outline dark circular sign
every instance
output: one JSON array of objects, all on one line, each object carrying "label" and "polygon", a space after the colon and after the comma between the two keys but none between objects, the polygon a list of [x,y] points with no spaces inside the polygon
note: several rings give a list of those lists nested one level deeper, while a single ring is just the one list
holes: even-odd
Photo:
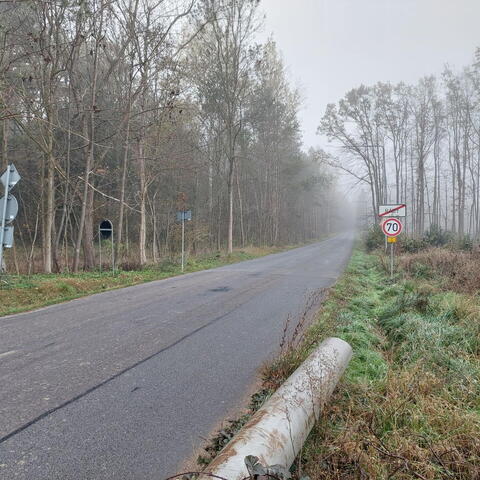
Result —
[{"label": "dark circular sign", "polygon": [[99,229],[100,237],[105,240],[110,238],[112,236],[113,228],[112,222],[109,220],[103,220],[100,224]]}]

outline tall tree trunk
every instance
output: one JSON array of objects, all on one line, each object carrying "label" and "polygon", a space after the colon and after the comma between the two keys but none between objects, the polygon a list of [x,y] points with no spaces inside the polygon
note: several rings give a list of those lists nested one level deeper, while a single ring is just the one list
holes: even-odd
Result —
[{"label": "tall tree trunk", "polygon": [[123,229],[125,210],[125,199],[126,181],[128,162],[128,158],[130,135],[130,111],[131,105],[129,101],[129,105],[127,115],[128,115],[126,129],[126,135],[124,147],[124,151],[122,165],[122,171],[120,193],[120,198],[119,213],[117,229],[117,235],[116,250],[115,257],[117,258],[117,262],[121,261],[120,256],[121,250],[121,246],[123,239]]},{"label": "tall tree trunk", "polygon": [[94,217],[93,213],[94,209],[94,192],[93,188],[89,188],[87,196],[87,207],[85,213],[84,240],[84,266],[86,270],[89,270],[95,268],[95,263],[94,234]]},{"label": "tall tree trunk", "polygon": [[416,231],[417,237],[422,236],[424,232],[425,202],[425,174],[424,159],[422,153],[418,161],[417,174],[417,187],[416,220]]},{"label": "tall tree trunk", "polygon": [[[82,204],[75,248],[72,270],[76,274],[80,267],[80,253],[82,245],[82,241],[84,236],[84,230],[88,205],[89,186],[91,167],[91,156],[89,151],[91,138],[89,142],[87,153],[85,156],[84,180],[82,197]],[[84,122],[84,135],[89,139],[88,134],[87,117],[85,115]]]},{"label": "tall tree trunk", "polygon": [[245,245],[245,233],[244,229],[243,208],[243,201],[240,186],[239,179],[239,175],[237,171],[236,180],[237,192],[239,200],[239,211],[240,217],[241,239],[241,246],[244,247]]},{"label": "tall tree trunk", "polygon": [[228,233],[227,250],[230,255],[233,251],[233,199],[234,177],[234,160],[232,155],[229,160],[228,183]]},{"label": "tall tree trunk", "polygon": [[46,167],[45,190],[45,197],[46,205],[44,221],[45,223],[44,227],[43,248],[44,255],[43,256],[44,263],[43,268],[46,273],[52,273],[52,233],[54,221],[55,199],[55,184],[54,186],[55,172],[54,143],[54,137],[53,126],[56,122],[52,107],[52,100],[49,94],[46,99],[47,109],[47,128],[45,133],[46,137]]},{"label": "tall tree trunk", "polygon": [[145,162],[142,138],[138,142],[138,159],[140,191],[139,189],[140,196],[140,218],[139,241],[139,261],[142,266],[147,263],[146,248],[146,198],[147,188],[146,179]]},{"label": "tall tree trunk", "polygon": [[[70,170],[71,164],[70,160],[71,150],[71,130],[69,127],[67,134],[67,148],[66,157],[64,190],[63,195],[62,215],[59,228],[56,235],[54,250],[54,261],[57,271],[61,270],[60,263],[58,257],[58,253],[62,236],[62,234],[66,240],[67,234],[67,224],[69,212],[69,198],[70,192],[69,188],[70,176]],[[70,108],[70,104],[69,102],[68,111],[68,125],[70,125],[71,113]],[[64,265],[68,266],[68,262],[65,258]],[[67,254],[67,250],[65,248],[65,254]]]},{"label": "tall tree trunk", "polygon": [[[92,77],[90,91],[89,114],[85,116],[84,127],[84,134],[88,141],[85,158],[84,183],[84,187],[82,199],[82,206],[78,234],[75,248],[75,252],[73,266],[73,271],[78,272],[80,260],[80,253],[83,236],[85,243],[84,249],[85,255],[85,268],[92,268],[95,263],[94,259],[93,234],[93,190],[89,195],[90,185],[90,176],[94,161],[95,129],[95,117],[97,92],[98,70],[99,48],[100,39],[103,29],[104,4],[102,0],[98,32],[95,28],[95,46],[93,50]],[[88,221],[88,227],[84,227]]]},{"label": "tall tree trunk", "polygon": [[45,226],[43,244],[44,242],[44,264],[43,268],[46,273],[52,273],[52,235],[54,219],[54,207],[55,199],[54,180],[55,172],[53,155],[49,154],[47,158],[47,167],[46,190],[46,199]]},{"label": "tall tree trunk", "polygon": [[8,119],[4,119],[2,123],[2,159],[0,165],[0,169],[1,167],[2,171],[7,167],[8,163],[8,128],[9,126]]}]

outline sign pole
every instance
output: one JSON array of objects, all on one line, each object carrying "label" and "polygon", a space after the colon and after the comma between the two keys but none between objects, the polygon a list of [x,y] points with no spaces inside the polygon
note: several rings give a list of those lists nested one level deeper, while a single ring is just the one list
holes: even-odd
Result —
[{"label": "sign pole", "polygon": [[184,239],[185,225],[185,211],[182,211],[182,253],[181,264],[181,268],[182,274],[184,271],[184,251],[185,243]]},{"label": "sign pole", "polygon": [[394,243],[392,243],[390,244],[391,248],[391,279],[393,279],[394,275]]},{"label": "sign pole", "polygon": [[185,210],[185,199],[182,197],[181,199],[183,203],[179,208],[182,208],[176,212],[176,221],[181,223],[181,271],[183,274],[185,267],[185,221],[192,221],[192,210]]},{"label": "sign pole", "polygon": [[102,271],[102,238],[100,229],[100,225],[98,231],[98,233],[99,241],[98,239],[99,245],[99,269],[101,273]]},{"label": "sign pole", "polygon": [[385,253],[388,254],[387,243],[390,243],[390,276],[392,280],[394,277],[394,259],[395,253],[394,248],[394,244],[398,235],[402,232],[404,227],[402,222],[396,217],[406,217],[407,204],[394,204],[392,205],[379,205],[379,214],[380,218],[384,219],[383,223],[381,224],[383,232],[385,235],[386,246],[385,244]]},{"label": "sign pole", "polygon": [[112,274],[115,274],[115,261],[114,242],[114,231],[112,226],[111,244],[112,252],[111,251],[112,265]]},{"label": "sign pole", "polygon": [[1,218],[0,241],[0,273],[4,271],[3,250],[4,236],[7,205],[8,196],[9,192],[10,170],[10,165],[7,166],[6,175],[4,193],[4,199],[3,206],[1,214]]},{"label": "sign pole", "polygon": [[382,229],[385,235],[386,240],[390,245],[390,278],[393,279],[394,277],[394,243],[396,243],[396,237],[402,232],[403,228],[403,224],[396,218],[388,218],[383,222]]}]

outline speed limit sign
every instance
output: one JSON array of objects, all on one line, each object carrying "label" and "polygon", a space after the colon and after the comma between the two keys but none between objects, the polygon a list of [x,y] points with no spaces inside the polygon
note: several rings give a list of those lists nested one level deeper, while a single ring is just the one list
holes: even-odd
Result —
[{"label": "speed limit sign", "polygon": [[389,237],[395,237],[399,235],[402,231],[403,229],[403,225],[401,222],[398,218],[389,218],[384,221],[382,225],[382,229],[385,235]]}]

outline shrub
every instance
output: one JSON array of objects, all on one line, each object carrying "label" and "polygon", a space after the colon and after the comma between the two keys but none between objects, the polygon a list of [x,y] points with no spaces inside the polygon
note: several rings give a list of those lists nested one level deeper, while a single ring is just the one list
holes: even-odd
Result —
[{"label": "shrub", "polygon": [[144,269],[144,268],[138,261],[128,260],[123,262],[118,266],[124,271],[138,271]]},{"label": "shrub", "polygon": [[454,248],[463,251],[472,251],[474,246],[473,243],[474,243],[472,239],[469,235],[464,235],[456,239],[456,241],[452,242],[451,245]]},{"label": "shrub", "polygon": [[476,252],[455,251],[447,248],[434,248],[413,254],[401,256],[399,260],[400,267],[406,272],[413,277],[434,277],[443,282],[445,287],[454,291],[474,294],[480,292],[480,275],[477,274],[480,269],[480,254]]},{"label": "shrub", "polygon": [[419,239],[411,237],[405,237],[401,239],[400,246],[402,252],[409,253],[416,253],[427,248],[427,245],[424,239]]},{"label": "shrub", "polygon": [[[417,253],[421,251],[429,249],[431,247],[448,247],[453,250],[472,251],[474,247],[474,241],[469,235],[465,235],[458,237],[452,232],[444,230],[438,226],[432,225],[423,235],[421,238],[406,235],[402,235],[399,245],[401,252],[408,253]],[[370,252],[383,246],[385,241],[385,237],[380,225],[375,224],[369,228],[365,236],[365,243],[366,249]]]},{"label": "shrub", "polygon": [[429,230],[425,232],[423,239],[425,244],[430,246],[439,247],[444,246],[450,243],[453,238],[453,233],[443,230],[439,227],[435,225],[432,225]]},{"label": "shrub", "polygon": [[430,247],[442,247],[452,243],[454,237],[452,233],[444,230],[437,226],[431,226],[430,229],[425,232],[422,238],[404,237],[401,241],[401,248],[403,252],[410,253],[417,253]]},{"label": "shrub", "polygon": [[165,259],[156,265],[156,269],[162,272],[172,273],[179,267],[170,259]]},{"label": "shrub", "polygon": [[385,241],[385,236],[380,226],[376,224],[371,226],[367,232],[365,238],[365,244],[367,251],[372,251],[383,246]]}]

